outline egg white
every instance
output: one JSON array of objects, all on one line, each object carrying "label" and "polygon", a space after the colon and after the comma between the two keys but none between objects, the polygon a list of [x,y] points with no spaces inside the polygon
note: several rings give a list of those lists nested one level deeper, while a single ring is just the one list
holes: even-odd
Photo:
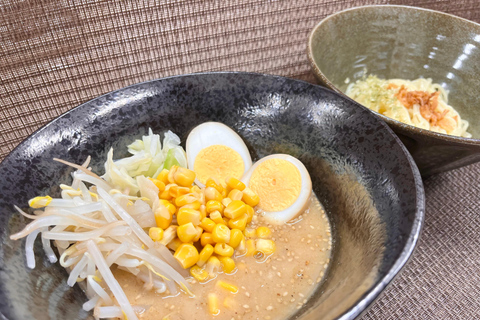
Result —
[{"label": "egg white", "polygon": [[265,157],[257,161],[247,172],[242,178],[241,180],[248,186],[251,177],[256,168],[263,162],[270,159],[280,159],[288,161],[294,165],[299,171],[301,179],[301,186],[300,193],[294,203],[284,210],[278,211],[264,211],[264,217],[269,222],[276,225],[285,223],[293,219],[306,210],[309,206],[312,192],[312,185],[310,176],[303,163],[294,157],[286,154],[274,154]]},{"label": "egg white", "polygon": [[[227,126],[218,122],[206,122],[194,128],[190,133],[187,139],[186,143],[187,165],[190,170],[194,170],[194,166],[195,160],[199,152],[203,149],[213,145],[224,145],[236,151],[242,159],[244,164],[244,174],[251,168],[252,162],[250,154],[243,140],[237,133]],[[202,187],[205,185],[196,179],[195,182],[198,186]]]}]

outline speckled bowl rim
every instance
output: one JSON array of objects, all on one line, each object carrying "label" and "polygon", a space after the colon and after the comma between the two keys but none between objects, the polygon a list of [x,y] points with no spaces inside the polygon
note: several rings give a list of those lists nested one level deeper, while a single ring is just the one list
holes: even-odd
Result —
[{"label": "speckled bowl rim", "polygon": [[[397,8],[407,10],[429,12],[433,14],[440,15],[450,19],[454,19],[478,28],[480,34],[480,24],[454,15],[434,10],[417,7],[401,5],[390,5],[369,5],[354,7],[340,11],[326,17],[317,24],[310,32],[308,36],[307,50],[307,54],[310,65],[316,76],[322,79],[322,80],[328,88],[344,96],[351,100],[348,96],[336,87],[323,73],[315,62],[313,57],[312,42],[313,36],[322,25],[331,19],[337,16],[351,11],[370,10],[381,10],[391,8]],[[430,138],[443,140],[452,143],[463,145],[480,145],[480,139],[454,136],[419,128],[412,125],[406,124],[391,118],[390,118],[370,109],[369,110],[393,127],[406,132],[411,135],[416,135],[425,136]]]},{"label": "speckled bowl rim", "polygon": [[[377,119],[380,123],[392,136],[399,145],[409,164],[414,181],[415,189],[415,199],[416,201],[414,218],[410,232],[403,248],[395,262],[384,276],[379,279],[377,284],[374,286],[351,307],[336,320],[352,320],[368,310],[369,306],[380,296],[385,289],[400,273],[411,258],[417,248],[417,244],[419,240],[424,223],[425,213],[425,194],[423,186],[423,181],[417,166],[411,155],[398,137],[388,125]],[[304,83],[308,85],[315,86],[351,101],[360,108],[365,108],[356,102],[333,90],[301,80],[275,75],[250,72],[232,71],[220,71],[218,72],[203,72],[171,76],[167,77],[150,80],[130,85],[101,95],[87,101],[65,112],[33,132],[11,151],[0,163],[0,167],[5,160],[11,156],[17,148],[20,149],[24,144],[28,144],[31,137],[42,131],[56,122],[56,120],[67,115],[77,109],[84,108],[94,100],[123,91],[124,89],[158,81],[169,81],[169,79],[185,77],[192,77],[205,75],[226,74],[250,75],[262,77],[267,77]],[[0,309],[0,318],[8,320]]]}]

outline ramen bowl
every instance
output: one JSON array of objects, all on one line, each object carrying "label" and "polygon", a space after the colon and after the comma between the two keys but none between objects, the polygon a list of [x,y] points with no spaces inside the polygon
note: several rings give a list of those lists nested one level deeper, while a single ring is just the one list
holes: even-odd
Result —
[{"label": "ramen bowl", "polygon": [[206,73],[165,78],[131,86],[94,99],[66,113],[38,131],[17,147],[0,165],[0,209],[0,312],[4,319],[86,319],[92,316],[81,308],[87,297],[77,284],[71,288],[66,284],[67,272],[57,264],[51,264],[42,252],[41,243],[35,243],[36,268],[31,270],[26,265],[23,241],[11,241],[9,236],[26,226],[27,219],[15,212],[13,206],[18,205],[26,210],[27,200],[39,194],[59,195],[58,183],[70,183],[72,170],[60,163],[52,162],[52,158],[61,156],[65,160],[81,164],[90,154],[92,158],[91,166],[94,172],[103,173],[103,164],[110,146],[118,151],[118,157],[127,156],[120,151],[130,142],[146,133],[150,127],[157,134],[170,130],[180,135],[183,144],[192,128],[205,121],[220,121],[232,128],[245,140],[253,160],[274,153],[288,153],[304,163],[312,178],[313,190],[324,207],[332,228],[332,256],[325,277],[303,307],[291,315],[291,319],[353,319],[366,309],[402,269],[411,255],[419,237],[424,218],[424,191],[418,170],[410,155],[388,126],[358,104],[322,87],[288,78],[248,73]]},{"label": "ramen bowl", "polygon": [[480,83],[479,73],[480,49],[480,25],[452,15],[430,10],[404,6],[376,5],[355,8],[339,12],[324,19],[311,31],[308,41],[308,58],[314,73],[321,84],[343,95],[349,84],[361,79],[366,74],[373,74],[385,79],[399,78],[409,80],[420,78],[430,78],[449,92],[448,101],[469,124],[468,131],[472,134],[472,138],[465,138],[436,133],[399,122],[375,112],[384,121],[392,128],[406,146],[417,164],[421,174],[425,176],[471,164],[480,160],[480,110],[477,106]]}]

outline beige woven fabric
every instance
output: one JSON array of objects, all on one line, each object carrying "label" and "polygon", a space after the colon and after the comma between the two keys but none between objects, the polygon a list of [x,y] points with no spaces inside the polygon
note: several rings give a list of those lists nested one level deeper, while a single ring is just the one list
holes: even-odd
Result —
[{"label": "beige woven fabric", "polygon": [[[367,4],[398,4],[415,5],[451,13],[480,22],[480,7],[477,0],[403,0],[316,0],[262,1],[258,0],[204,1],[105,1],[5,0],[0,3],[0,137],[0,160],[31,133],[64,112],[98,95],[142,81],[173,75],[204,71],[249,71],[267,73],[314,81],[305,53],[307,34],[325,16],[345,8]],[[417,252],[403,272],[365,315],[363,319],[467,319],[480,318],[480,236],[477,232],[480,226],[478,215],[480,187],[478,181],[480,165],[473,165],[462,169],[435,176],[426,181],[427,205],[426,225]]]},{"label": "beige woven fabric", "polygon": [[426,194],[426,213],[425,224],[422,235],[415,253],[403,271],[362,319],[480,319],[480,197],[480,164],[477,163],[460,169],[430,177],[424,183]]}]

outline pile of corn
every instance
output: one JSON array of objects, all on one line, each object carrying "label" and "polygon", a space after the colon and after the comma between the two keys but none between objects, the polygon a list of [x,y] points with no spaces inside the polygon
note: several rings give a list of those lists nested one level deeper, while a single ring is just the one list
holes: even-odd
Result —
[{"label": "pile of corn", "polygon": [[185,269],[190,268],[190,274],[200,282],[215,278],[218,272],[233,273],[236,269],[235,263],[232,257],[241,256],[270,256],[275,250],[275,242],[270,239],[271,231],[268,227],[247,228],[255,213],[254,208],[259,202],[259,197],[242,182],[234,178],[227,178],[224,184],[218,182],[213,179],[207,180],[205,188],[200,188],[193,184],[196,176],[193,171],[182,167],[174,166],[169,170],[164,169],[156,178],[151,180],[159,189],[160,206],[154,213],[157,226],[149,229],[149,236],[155,241],[159,241],[175,252],[174,256]]}]

